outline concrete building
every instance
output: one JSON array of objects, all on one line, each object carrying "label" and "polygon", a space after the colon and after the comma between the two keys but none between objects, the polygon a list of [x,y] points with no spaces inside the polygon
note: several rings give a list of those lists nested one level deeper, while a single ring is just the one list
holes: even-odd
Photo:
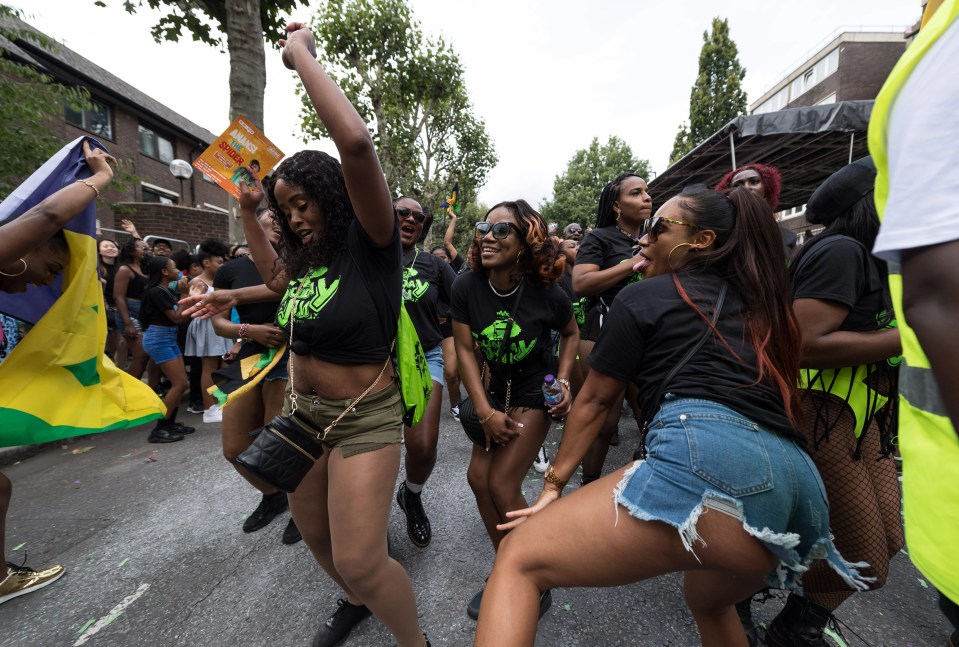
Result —
[{"label": "concrete building", "polygon": [[[813,50],[811,54],[798,63],[777,83],[750,105],[749,114],[759,114],[791,108],[828,104],[851,100],[874,100],[892,68],[904,52],[908,35],[901,30],[892,31],[840,29]],[[777,214],[784,226],[796,233],[800,243],[821,228],[813,228],[804,218],[804,204]]]},{"label": "concrete building", "polygon": [[[50,125],[65,144],[82,135],[89,135],[100,141],[121,163],[121,171],[135,179],[125,183],[121,190],[109,190],[97,205],[98,222],[105,232],[117,229],[120,218],[127,218],[134,222],[142,236],[153,235],[194,244],[207,237],[228,238],[228,194],[199,173],[181,183],[170,172],[169,165],[172,160],[181,159],[191,162],[214,140],[216,136],[63,45],[48,50],[27,39],[8,40],[0,36],[0,47],[11,59],[34,66],[64,85],[82,86],[91,93],[90,107],[82,112],[64,105],[63,118]],[[21,30],[33,28],[17,20],[15,27]],[[115,204],[112,210],[106,202]]]}]

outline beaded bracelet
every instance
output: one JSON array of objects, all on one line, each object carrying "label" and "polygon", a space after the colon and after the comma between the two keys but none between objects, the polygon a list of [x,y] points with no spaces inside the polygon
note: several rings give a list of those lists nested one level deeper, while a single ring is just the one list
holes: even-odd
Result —
[{"label": "beaded bracelet", "polygon": [[248,339],[248,331],[250,324],[248,323],[241,323],[240,325],[238,334],[240,339]]}]

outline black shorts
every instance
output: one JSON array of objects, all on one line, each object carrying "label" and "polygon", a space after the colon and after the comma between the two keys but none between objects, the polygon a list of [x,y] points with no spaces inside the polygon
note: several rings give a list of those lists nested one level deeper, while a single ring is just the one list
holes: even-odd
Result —
[{"label": "black shorts", "polygon": [[440,320],[439,327],[441,332],[442,340],[453,336],[452,321],[451,317],[447,317]]},{"label": "black shorts", "polygon": [[[526,376],[512,376],[509,387],[509,409],[536,409],[544,411],[548,409],[542,391],[542,387],[547,370],[543,369],[542,374],[536,373]],[[491,378],[489,391],[496,401],[504,405],[507,401],[507,382],[505,376],[492,375]]]},{"label": "black shorts", "polygon": [[587,341],[598,341],[602,326],[608,313],[608,308],[599,301],[586,313],[584,322],[580,329],[580,339]]}]

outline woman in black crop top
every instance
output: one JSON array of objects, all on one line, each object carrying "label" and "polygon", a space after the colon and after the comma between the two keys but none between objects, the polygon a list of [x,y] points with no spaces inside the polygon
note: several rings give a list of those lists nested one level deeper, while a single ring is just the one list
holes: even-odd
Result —
[{"label": "woman in black crop top", "polygon": [[[822,483],[794,425],[800,408],[796,385],[799,373],[800,337],[790,306],[783,247],[768,205],[742,187],[727,196],[700,186],[688,189],[664,204],[646,226],[641,255],[634,266],[645,278],[620,292],[589,361],[592,368],[573,406],[558,454],[545,476],[543,491],[534,507],[509,513],[513,530],[501,545],[481,610],[475,645],[534,644],[539,593],[552,587],[621,585],[672,572],[684,572],[686,600],[703,637],[718,645],[747,644],[733,604],[767,584],[793,590],[812,559],[823,558],[854,587],[864,587],[864,579],[836,550],[829,533],[828,511]],[[600,426],[608,408],[618,407],[621,391],[629,380],[637,383],[648,422],[647,456],[557,501]]]},{"label": "woman in black crop top", "polygon": [[[651,215],[652,202],[644,179],[632,173],[626,173],[609,182],[603,189],[597,208],[597,225],[581,241],[572,275],[572,288],[577,298],[588,297],[592,303],[580,328],[580,357],[587,360],[598,337],[614,298],[626,286],[641,280],[642,276],[632,268],[632,254],[642,225]],[[609,445],[617,443],[620,412],[618,408],[611,408],[601,432],[583,460],[582,484],[587,484],[601,475]],[[627,387],[623,394],[638,420],[634,389]],[[590,369],[583,361],[584,372]]]},{"label": "woman in black crop top", "polygon": [[356,623],[374,613],[403,647],[424,645],[411,584],[405,570],[387,554],[387,532],[393,488],[399,468],[402,427],[402,403],[389,358],[396,333],[402,282],[401,247],[391,198],[371,137],[359,114],[316,61],[314,38],[302,23],[290,23],[286,40],[281,40],[283,63],[297,74],[337,149],[341,162],[322,152],[302,151],[285,160],[276,168],[268,192],[269,204],[281,227],[282,239],[279,258],[256,219],[255,210],[265,195],[258,179],[252,189],[241,184],[240,208],[245,234],[256,265],[267,286],[283,296],[276,318],[287,340],[292,339],[290,386],[283,413],[306,418],[323,430],[359,396],[368,391],[354,411],[329,430],[324,439],[327,450],[288,499],[296,523],[318,563],[347,593],[331,619],[320,624],[313,645],[339,645]]},{"label": "woman in black crop top", "polygon": [[[521,483],[543,443],[553,417],[564,417],[570,403],[569,380],[578,347],[578,330],[569,299],[556,283],[563,271],[564,261],[549,238],[545,221],[527,202],[520,200],[496,204],[476,227],[476,232],[468,253],[469,272],[455,279],[451,307],[455,343],[463,384],[472,401],[486,436],[485,445],[473,445],[467,476],[482,520],[495,549],[505,535],[496,525],[506,522],[505,511],[526,506]],[[563,386],[563,400],[552,408],[545,403],[542,389],[546,375],[553,372],[551,331],[560,331],[559,363],[555,375]],[[489,372],[489,391],[498,407],[489,405],[474,348],[478,346]],[[476,594],[467,607],[468,615],[476,619],[483,591]],[[552,601],[547,591],[540,600],[544,610]]]}]

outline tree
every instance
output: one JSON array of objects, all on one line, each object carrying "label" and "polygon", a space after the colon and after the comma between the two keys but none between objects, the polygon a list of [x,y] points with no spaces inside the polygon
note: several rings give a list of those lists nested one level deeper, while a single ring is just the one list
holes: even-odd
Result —
[{"label": "tree", "polygon": [[[51,126],[58,119],[62,119],[65,105],[80,111],[88,106],[89,94],[84,88],[70,87],[59,84],[53,78],[30,65],[19,63],[12,59],[7,52],[0,52],[0,112],[0,121],[10,136],[4,138],[3,153],[0,157],[0,195],[6,196],[25,178],[63,146],[63,142]],[[23,46],[54,50],[58,45],[51,39],[18,22],[23,16],[21,11],[0,3],[0,37]]]},{"label": "tree", "polygon": [[[264,34],[268,35],[268,39],[274,47],[278,47],[277,41],[285,32],[285,16],[300,4],[305,4],[306,0],[123,0],[123,7],[129,13],[134,13],[145,5],[152,9],[168,9],[169,13],[161,17],[150,32],[157,43],[164,41],[178,42],[187,30],[193,39],[222,49],[224,41],[230,57],[229,87],[230,91],[229,120],[243,114],[262,128],[263,124],[263,104],[266,81]],[[242,239],[234,208],[234,214],[230,221],[230,236],[235,240]],[[103,0],[96,0],[95,4],[102,7],[107,6]]]},{"label": "tree", "polygon": [[[414,197],[434,211],[455,182],[460,182],[460,201],[469,202],[486,180],[497,159],[483,120],[473,113],[463,78],[464,70],[455,51],[441,38],[434,40],[424,35],[405,0],[330,0],[318,11],[313,26],[318,42],[320,59],[328,74],[343,90],[368,125],[390,188],[395,194]],[[304,105],[301,113],[304,142],[328,135],[304,93],[300,90]]]},{"label": "tree", "polygon": [[570,160],[564,174],[555,178],[552,199],[543,201],[540,210],[546,220],[557,223],[560,233],[570,222],[576,222],[584,226],[595,222],[596,210],[603,187],[611,180],[625,172],[632,172],[647,179],[650,173],[648,160],[638,160],[627,143],[615,136],[611,136],[605,145],[600,145],[598,138],[594,137],[588,148],[577,151]]},{"label": "tree", "polygon": [[691,90],[688,134],[684,123],[679,129],[670,158],[671,164],[689,152],[731,120],[745,113],[747,106],[747,96],[741,85],[747,71],[738,62],[738,49],[734,41],[730,38],[728,20],[717,18],[712,19],[712,33],[704,32],[703,39],[704,43],[699,56],[699,70],[697,78]]}]

